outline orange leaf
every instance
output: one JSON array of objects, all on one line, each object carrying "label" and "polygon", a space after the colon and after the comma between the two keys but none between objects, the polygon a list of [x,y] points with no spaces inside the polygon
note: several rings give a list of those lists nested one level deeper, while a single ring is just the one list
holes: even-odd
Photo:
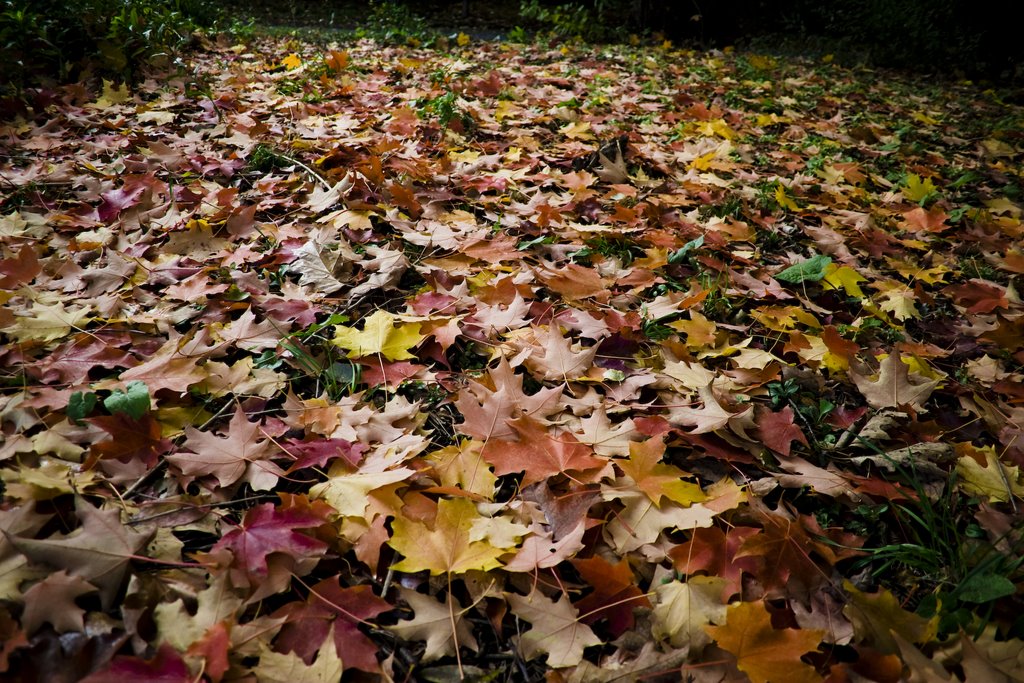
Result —
[{"label": "orange leaf", "polygon": [[770,615],[762,602],[740,602],[728,608],[725,626],[706,626],[705,630],[715,639],[720,647],[735,655],[738,669],[747,674],[753,683],[814,683],[823,680],[813,667],[800,661],[801,655],[817,649],[825,632],[818,630],[776,629],[772,627]]}]

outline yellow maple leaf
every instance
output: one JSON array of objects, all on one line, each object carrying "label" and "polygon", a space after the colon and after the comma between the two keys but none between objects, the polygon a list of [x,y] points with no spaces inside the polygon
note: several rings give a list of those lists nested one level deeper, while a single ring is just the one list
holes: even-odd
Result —
[{"label": "yellow maple leaf", "polygon": [[705,171],[709,169],[712,161],[717,157],[717,150],[712,150],[712,151],[696,158],[690,163],[690,168],[700,171]]},{"label": "yellow maple leaf", "polygon": [[776,188],[774,197],[779,206],[785,209],[793,211],[799,210],[799,206],[787,195],[784,186],[778,185]]},{"label": "yellow maple leaf", "polygon": [[591,126],[590,122],[580,121],[576,121],[567,124],[560,129],[560,132],[567,137],[573,139],[592,139]]},{"label": "yellow maple leaf", "polygon": [[396,571],[409,572],[429,570],[431,574],[460,573],[472,570],[486,571],[502,566],[497,558],[507,551],[486,542],[470,540],[474,532],[479,533],[477,520],[490,520],[479,514],[474,503],[466,498],[440,499],[434,523],[430,526],[398,516],[393,523],[393,534],[389,544],[406,558],[392,566]]},{"label": "yellow maple leaf", "polygon": [[408,349],[419,343],[425,336],[420,333],[421,323],[395,324],[395,317],[386,311],[378,310],[365,320],[363,330],[347,326],[338,326],[333,340],[334,344],[348,351],[348,358],[358,358],[381,353],[389,361],[409,359],[415,357]]},{"label": "yellow maple leaf", "polygon": [[860,299],[864,297],[864,293],[860,288],[858,283],[867,280],[854,269],[848,266],[840,266],[833,263],[828,268],[826,275],[823,279],[823,284],[825,289],[843,289],[848,296]]},{"label": "yellow maple leaf", "polygon": [[919,203],[933,193],[937,191],[937,189],[930,178],[923,179],[916,174],[911,173],[906,176],[906,185],[901,189],[905,198],[916,203]]},{"label": "yellow maple leaf", "polygon": [[456,42],[458,46],[463,47],[469,44],[471,40],[469,36],[463,32],[460,32],[456,38]]},{"label": "yellow maple leaf", "polygon": [[824,635],[824,630],[776,628],[772,625],[770,613],[762,602],[739,602],[727,608],[724,626],[703,626],[704,630],[716,641],[721,648],[735,655],[738,669],[747,674],[753,683],[763,683],[783,681],[790,683],[816,683],[822,680],[813,667],[800,661],[800,657],[805,653],[816,650]]},{"label": "yellow maple leaf", "polygon": [[956,466],[961,488],[972,494],[986,496],[990,502],[1009,502],[1011,496],[1024,497],[1024,487],[1020,483],[1019,467],[1015,466],[1011,467],[1004,464],[999,460],[993,447],[975,449],[984,454],[986,461],[984,467],[973,457],[966,455],[959,458]]},{"label": "yellow maple leaf", "polygon": [[291,53],[281,60],[280,65],[289,70],[295,69],[302,65],[302,59],[295,53]]},{"label": "yellow maple leaf", "polygon": [[131,97],[131,93],[126,85],[119,85],[115,87],[113,82],[103,78],[103,91],[101,95],[93,105],[100,108],[105,108],[128,101]]}]

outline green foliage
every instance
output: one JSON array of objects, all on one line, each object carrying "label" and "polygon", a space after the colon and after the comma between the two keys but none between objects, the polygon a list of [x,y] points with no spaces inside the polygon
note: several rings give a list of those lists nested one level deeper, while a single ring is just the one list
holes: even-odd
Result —
[{"label": "green foliage", "polygon": [[104,407],[112,414],[125,414],[133,419],[138,420],[150,410],[151,402],[148,386],[142,381],[133,381],[128,383],[124,390],[119,389],[115,391],[103,401]]},{"label": "green foliage", "polygon": [[407,44],[431,43],[437,37],[430,31],[425,29],[426,23],[425,19],[412,10],[411,6],[391,0],[370,0],[368,16],[361,23],[360,29],[356,31],[357,36],[373,38],[386,43]]},{"label": "green foliage", "polygon": [[825,277],[827,268],[833,262],[830,257],[822,255],[816,255],[809,259],[792,265],[775,275],[776,279],[795,284],[802,283],[806,281],[818,281]]},{"label": "green foliage", "polygon": [[49,79],[64,81],[78,77],[84,71],[94,70],[106,75],[121,78],[134,78],[142,64],[160,57],[166,57],[184,45],[197,28],[213,26],[218,21],[218,9],[208,0],[5,0],[0,11],[0,49],[5,55],[5,77],[0,86],[20,88]]},{"label": "green foliage", "polygon": [[520,4],[520,17],[541,24],[545,29],[555,36],[563,38],[578,38],[591,42],[598,42],[623,38],[623,17],[628,15],[630,3],[622,0],[596,0],[592,3],[569,2],[550,7],[537,0],[522,0]]}]

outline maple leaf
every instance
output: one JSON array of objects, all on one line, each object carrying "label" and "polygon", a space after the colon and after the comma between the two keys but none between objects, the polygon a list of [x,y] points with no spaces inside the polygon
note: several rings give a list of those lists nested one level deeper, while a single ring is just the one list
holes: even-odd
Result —
[{"label": "maple leaf", "polygon": [[63,570],[48,576],[25,591],[24,596],[25,607],[21,620],[25,633],[32,634],[45,622],[49,622],[58,633],[79,632],[83,630],[83,618],[86,612],[75,604],[75,599],[82,595],[96,591],[96,587],[78,576],[72,575]]},{"label": "maple leaf", "polygon": [[385,311],[379,309],[365,319],[363,329],[358,331],[355,327],[337,326],[333,343],[343,349],[348,350],[348,356],[354,359],[381,353],[389,361],[406,360],[416,357],[408,350],[424,339],[420,332],[420,323],[395,324],[396,317]]},{"label": "maple leaf", "polygon": [[404,640],[426,640],[426,648],[422,658],[426,662],[433,661],[447,655],[455,654],[458,648],[464,646],[474,650],[478,648],[477,642],[473,636],[469,623],[464,617],[466,611],[459,606],[452,594],[448,591],[445,604],[431,597],[403,587],[400,591],[402,599],[411,607],[414,613],[413,619],[386,627]]},{"label": "maple leaf", "polygon": [[393,489],[414,474],[414,470],[407,468],[399,468],[378,472],[359,472],[351,473],[346,463],[336,462],[329,471],[327,481],[310,487],[309,496],[315,498],[322,497],[339,515],[347,517],[363,517],[369,504],[369,496]]},{"label": "maple leaf", "polygon": [[808,533],[799,519],[794,519],[781,512],[773,512],[761,507],[758,517],[762,525],[761,531],[745,539],[734,557],[740,558],[753,556],[764,560],[756,575],[768,590],[783,591],[791,595],[802,596],[826,580],[828,576],[819,563],[823,561],[830,566],[836,561],[835,554],[826,543],[813,539]]},{"label": "maple leaf", "polygon": [[370,586],[341,587],[337,577],[321,581],[310,587],[306,603],[289,603],[274,615],[288,618],[275,640],[275,649],[284,652],[294,652],[306,662],[310,662],[330,633],[334,634],[336,650],[348,667],[374,673],[379,667],[376,657],[377,647],[357,626],[392,608],[390,604],[373,594]]},{"label": "maple leaf", "polygon": [[537,336],[542,343],[543,355],[538,357],[533,353],[526,361],[528,366],[532,369],[539,370],[544,379],[569,381],[578,378],[589,370],[598,350],[596,345],[586,349],[574,349],[570,340],[564,337],[556,325],[552,325],[544,332],[538,332]]},{"label": "maple leaf", "polygon": [[601,644],[600,640],[587,625],[581,622],[576,611],[564,593],[554,603],[537,591],[528,596],[521,596],[517,594],[507,594],[506,598],[513,613],[518,617],[531,623],[532,628],[515,639],[524,657],[528,660],[546,653],[548,666],[555,668],[575,666],[582,661],[584,650],[588,647]]},{"label": "maple leaf", "polygon": [[545,388],[532,395],[527,395],[523,390],[523,376],[515,373],[506,359],[502,356],[497,367],[488,371],[491,386],[472,380],[465,389],[459,392],[455,404],[465,419],[457,428],[461,433],[483,441],[493,438],[504,439],[515,436],[517,432],[507,423],[514,417],[524,415],[539,419],[561,410],[560,402],[563,392],[558,388]]},{"label": "maple leaf", "polygon": [[956,469],[959,479],[960,487],[971,494],[985,496],[991,502],[1009,502],[1012,497],[1024,497],[1024,486],[1020,481],[1019,466],[1007,466],[999,460],[993,447],[979,449],[979,456],[983,454],[986,463],[981,464],[971,455],[964,455],[957,460]]},{"label": "maple leaf", "polygon": [[223,535],[213,547],[212,552],[224,549],[229,550],[233,557],[232,568],[237,574],[236,585],[256,585],[267,579],[269,571],[267,560],[271,554],[282,554],[295,561],[322,556],[326,548],[326,543],[296,530],[317,527],[325,523],[330,509],[322,502],[310,504],[301,498],[288,496],[285,500],[285,505],[278,507],[271,503],[265,503],[247,511],[240,524]]},{"label": "maple leaf", "polygon": [[760,412],[757,422],[758,427],[757,432],[765,446],[785,457],[789,457],[791,453],[791,448],[794,441],[807,446],[807,440],[799,426],[794,423],[794,410],[788,405],[776,412],[764,410]]},{"label": "maple leaf", "polygon": [[167,644],[163,644],[157,650],[152,659],[143,659],[131,656],[116,656],[106,668],[81,679],[80,683],[123,683],[128,680],[137,683],[190,683],[193,679],[184,660],[179,653]]},{"label": "maple leaf", "polygon": [[919,375],[911,375],[909,366],[903,362],[898,352],[894,350],[880,363],[880,371],[877,379],[873,380],[866,375],[851,372],[851,377],[859,390],[871,406],[878,409],[905,406],[910,406],[919,411],[924,409],[924,404],[941,381],[923,377]]},{"label": "maple leaf", "polygon": [[98,458],[111,458],[125,463],[138,459],[148,467],[154,466],[160,455],[168,452],[173,446],[169,439],[164,438],[160,423],[152,415],[146,415],[137,420],[121,413],[109,416],[96,416],[87,420],[110,435],[112,439],[93,444],[90,450],[91,455]]},{"label": "maple leaf", "polygon": [[650,602],[637,585],[633,573],[625,559],[613,565],[603,558],[597,556],[586,559],[576,559],[571,562],[583,579],[593,587],[593,591],[575,603],[584,623],[592,624],[601,619],[607,619],[610,632],[614,638],[634,627],[633,609],[637,607],[651,607]]},{"label": "maple leaf", "polygon": [[908,642],[925,642],[935,637],[938,627],[939,614],[930,619],[907,611],[899,604],[899,600],[889,591],[884,588],[873,594],[866,593],[857,589],[848,581],[844,581],[843,587],[849,598],[849,602],[842,612],[853,624],[857,637],[867,642],[885,654],[896,654],[900,649],[896,636]]},{"label": "maple leaf", "polygon": [[337,650],[335,637],[330,634],[319,648],[314,662],[308,663],[296,655],[289,653],[282,654],[269,650],[263,645],[258,664],[255,671],[261,683],[336,683],[341,680],[344,669],[343,661]]},{"label": "maple leaf", "polygon": [[815,630],[777,629],[772,626],[770,614],[762,602],[740,602],[729,607],[726,613],[726,623],[721,626],[706,626],[705,630],[721,648],[733,654],[736,658],[738,668],[749,676],[752,683],[817,683],[823,679],[813,667],[800,661],[801,656],[817,649],[825,633]]},{"label": "maple leaf", "polygon": [[738,413],[731,413],[722,407],[712,388],[713,382],[698,388],[698,394],[704,405],[700,409],[687,406],[673,406],[669,411],[668,418],[670,422],[694,428],[690,433],[695,434],[701,434],[710,432],[720,429],[728,424],[729,420],[740,417],[751,410],[750,406]]},{"label": "maple leaf", "polygon": [[725,623],[727,606],[721,600],[726,582],[723,578],[715,576],[696,576],[684,581],[672,581],[658,586],[656,590],[656,604],[653,610],[652,635],[659,640],[667,639],[673,648],[687,648],[691,656],[697,655],[711,640],[704,627],[710,625],[721,625]]},{"label": "maple leaf", "polygon": [[226,487],[241,480],[248,481],[255,490],[268,490],[276,483],[283,470],[265,458],[278,451],[269,439],[260,438],[261,430],[258,424],[250,422],[239,404],[229,424],[227,435],[222,437],[209,432],[201,431],[190,426],[185,428],[186,439],[182,452],[166,456],[166,460],[178,468],[184,475],[214,476],[219,486]]},{"label": "maple leaf", "polygon": [[16,257],[0,260],[0,289],[15,289],[18,285],[30,283],[43,270],[39,262],[35,247],[27,243],[21,247]]},{"label": "maple leaf", "polygon": [[738,557],[737,553],[746,541],[760,531],[754,527],[735,526],[725,532],[715,526],[704,528],[697,528],[692,531],[690,540],[671,549],[668,554],[677,572],[688,575],[703,571],[709,576],[722,579],[722,597],[727,599],[741,590],[743,572],[752,575],[757,574],[762,561],[754,556]]},{"label": "maple leaf", "polygon": [[661,463],[666,447],[663,437],[653,437],[642,443],[631,443],[629,447],[629,458],[625,460],[617,460],[615,464],[626,476],[631,478],[638,489],[643,491],[659,508],[664,497],[683,506],[705,500],[706,496],[699,485],[685,480],[687,473],[673,466]]},{"label": "maple leaf", "polygon": [[64,570],[98,588],[104,608],[110,608],[119,590],[130,561],[152,536],[152,531],[133,531],[121,523],[119,510],[101,510],[90,505],[81,498],[77,498],[75,510],[82,526],[69,534],[42,539],[31,539],[4,534],[8,541],[20,552],[34,562],[44,563]]},{"label": "maple leaf", "polygon": [[428,454],[425,458],[432,465],[433,469],[442,485],[461,488],[467,492],[474,493],[486,499],[492,498],[497,478],[481,455],[482,442],[473,440],[462,440],[457,444],[448,446]]},{"label": "maple leaf", "polygon": [[393,565],[395,571],[412,572],[428,570],[432,574],[456,574],[476,569],[485,571],[502,565],[497,559],[506,551],[484,542],[470,540],[475,520],[482,518],[472,502],[463,498],[439,500],[433,526],[399,517],[393,521],[393,532],[389,544],[404,556],[403,560]]},{"label": "maple leaf", "polygon": [[496,475],[524,472],[522,483],[524,487],[560,473],[574,472],[576,477],[587,479],[596,470],[607,467],[608,461],[593,455],[593,449],[581,443],[569,432],[553,432],[526,416],[507,421],[519,436],[519,442],[500,441],[495,439],[487,441],[481,452],[481,457],[492,464]]}]

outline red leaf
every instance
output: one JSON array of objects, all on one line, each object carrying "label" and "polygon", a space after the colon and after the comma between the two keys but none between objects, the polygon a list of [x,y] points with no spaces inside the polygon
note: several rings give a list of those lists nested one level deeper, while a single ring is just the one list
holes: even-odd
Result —
[{"label": "red leaf", "polygon": [[139,459],[149,467],[155,466],[160,455],[168,452],[172,446],[171,441],[162,437],[161,425],[154,417],[148,414],[137,421],[123,413],[112,415],[89,418],[88,422],[96,425],[111,435],[111,439],[93,445],[89,453],[94,457],[101,459],[114,459],[125,463]]},{"label": "red leaf", "polygon": [[340,458],[349,463],[353,468],[357,466],[368,447],[364,444],[354,444],[344,439],[329,438],[309,441],[288,440],[282,444],[283,450],[295,459],[288,471],[289,473],[302,469],[312,467],[323,467],[334,460]]},{"label": "red leaf", "polygon": [[794,423],[794,410],[788,405],[777,412],[765,411],[759,413],[758,422],[758,434],[765,446],[785,457],[790,457],[792,442],[796,441],[807,446],[807,440],[799,426]]},{"label": "red leaf", "polygon": [[580,614],[580,618],[584,623],[592,624],[601,619],[607,619],[610,632],[613,637],[617,637],[634,626],[635,621],[633,611],[637,607],[651,607],[650,602],[637,585],[628,561],[624,559],[614,565],[601,557],[597,556],[591,558],[571,560],[573,565],[584,580],[594,588],[593,592],[574,603]]},{"label": "red leaf", "polygon": [[115,657],[111,663],[105,670],[94,673],[82,679],[80,683],[125,683],[129,680],[133,683],[188,683],[193,680],[184,661],[178,652],[168,644],[164,643],[152,659],[146,660],[137,657],[127,656]]},{"label": "red leaf", "polygon": [[232,565],[242,572],[251,584],[256,584],[268,574],[267,557],[274,553],[284,553],[297,559],[321,556],[327,546],[324,542],[295,530],[313,528],[325,523],[329,509],[325,504],[318,502],[310,506],[275,507],[274,503],[265,503],[247,511],[241,524],[224,535],[212,550],[229,549],[235,557]]},{"label": "red leaf", "polygon": [[201,657],[205,660],[204,671],[213,683],[219,683],[229,668],[228,656],[230,645],[229,629],[225,622],[219,622],[208,629],[202,638],[189,647],[188,654]]},{"label": "red leaf", "polygon": [[581,443],[569,432],[553,433],[538,422],[526,416],[506,422],[519,436],[519,441],[513,442],[494,440],[488,441],[481,452],[482,457],[494,466],[496,475],[525,472],[522,482],[524,487],[554,475],[571,471],[582,472],[607,466],[607,460],[593,456],[593,449]]},{"label": "red leaf", "polygon": [[670,550],[668,554],[672,560],[676,571],[688,575],[703,571],[710,576],[718,576],[726,579],[723,598],[728,598],[740,592],[743,572],[750,574],[756,573],[760,565],[757,557],[736,558],[736,553],[746,540],[758,533],[758,529],[751,527],[733,527],[727,533],[716,527],[694,529],[690,540]]},{"label": "red leaf", "polygon": [[288,621],[282,628],[275,642],[275,649],[281,652],[294,652],[308,663],[312,662],[315,654],[322,646],[333,624],[336,650],[347,666],[370,672],[376,672],[379,668],[376,656],[377,646],[357,628],[358,625],[392,608],[390,604],[373,594],[370,586],[340,587],[338,576],[320,582],[312,587],[305,603],[294,602],[284,606],[276,613],[277,617],[287,617]]},{"label": "red leaf", "polygon": [[30,244],[24,244],[18,253],[16,257],[0,260],[0,285],[0,289],[13,289],[23,284],[31,282],[42,270],[35,250]]}]

